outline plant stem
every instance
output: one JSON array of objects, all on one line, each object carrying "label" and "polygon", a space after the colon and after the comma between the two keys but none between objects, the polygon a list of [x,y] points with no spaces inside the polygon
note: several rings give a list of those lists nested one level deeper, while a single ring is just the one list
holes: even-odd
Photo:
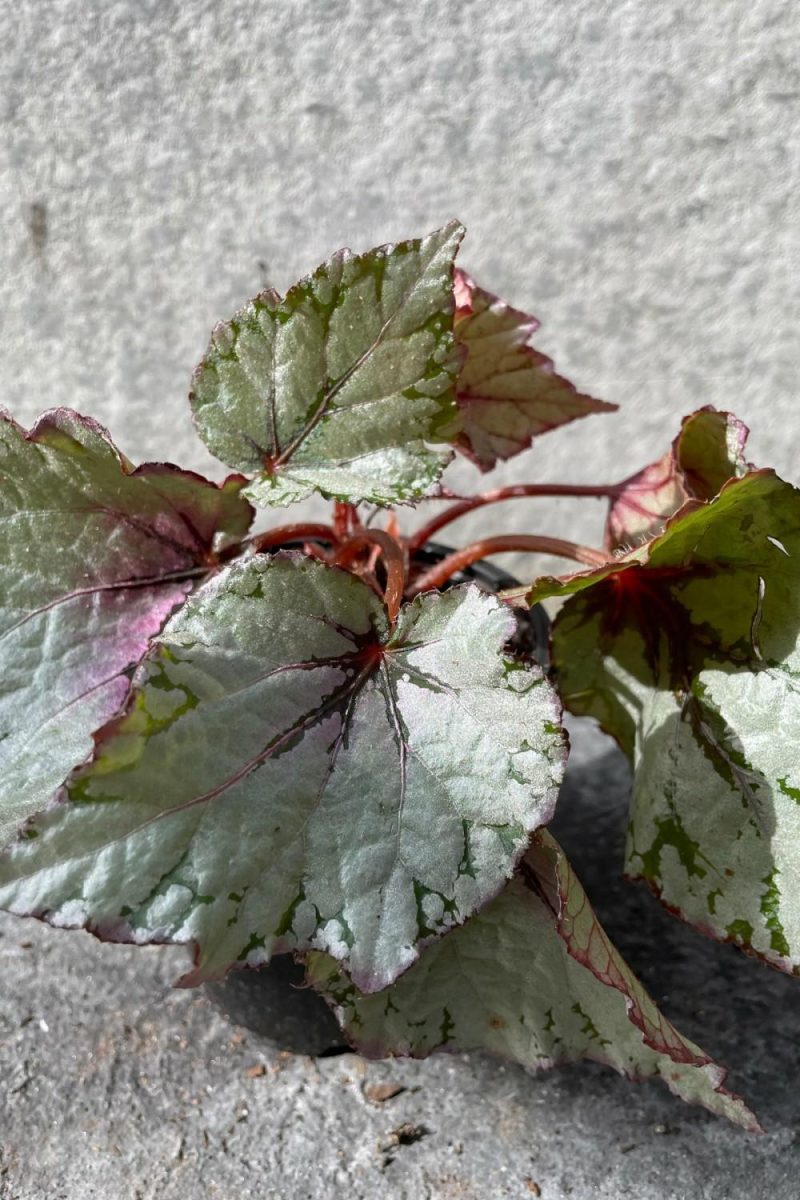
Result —
[{"label": "plant stem", "polygon": [[347,539],[352,533],[360,528],[361,522],[356,507],[349,503],[334,501],[333,529],[341,542]]},{"label": "plant stem", "polygon": [[455,574],[483,558],[502,552],[524,552],[547,553],[574,560],[589,566],[603,566],[608,558],[600,551],[561,539],[542,535],[504,535],[480,540],[447,556],[443,560],[420,575],[408,589],[408,595],[413,596],[423,591],[441,587]]},{"label": "plant stem", "polygon": [[384,595],[384,599],[391,623],[394,624],[398,614],[405,586],[406,572],[406,560],[401,545],[385,531],[364,529],[356,533],[339,547],[333,559],[334,565],[347,566],[364,546],[374,546],[380,549],[386,567],[387,579]]},{"label": "plant stem", "polygon": [[339,545],[339,539],[331,526],[323,524],[311,523],[295,523],[277,527],[255,536],[250,540],[250,545],[255,552],[260,552],[266,549],[286,542],[310,539],[325,541],[335,545]]},{"label": "plant stem", "polygon": [[411,554],[422,547],[442,528],[469,512],[486,505],[517,498],[549,496],[561,496],[610,498],[618,492],[618,485],[521,484],[491,490],[473,497],[464,498],[439,514],[428,522],[408,539],[408,547]]}]

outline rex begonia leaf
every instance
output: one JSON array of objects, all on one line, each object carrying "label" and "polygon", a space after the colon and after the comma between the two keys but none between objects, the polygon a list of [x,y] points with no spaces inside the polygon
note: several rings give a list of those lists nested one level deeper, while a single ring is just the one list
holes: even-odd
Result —
[{"label": "rex begonia leaf", "polygon": [[559,846],[545,830],[540,830],[513,881],[484,910],[446,938],[425,949],[419,959],[404,976],[383,993],[364,997],[327,955],[309,954],[307,966],[310,981],[329,999],[348,1038],[357,1050],[373,1058],[404,1054],[422,1058],[440,1047],[459,1051],[486,1049],[535,1070],[587,1058],[600,1062],[635,1080],[660,1076],[674,1093],[691,1103],[699,1103],[752,1131],[759,1123],[741,1101],[722,1087],[726,1072],[668,1022],[608,938]]},{"label": "rex begonia leaf", "polygon": [[463,921],[500,889],[524,851],[530,832],[552,816],[566,753],[558,701],[539,668],[522,664],[503,652],[516,620],[507,608],[472,585],[419,597],[403,608],[392,630],[381,602],[362,580],[338,568],[287,552],[238,561],[201,586],[160,633],[136,678],[127,713],[98,735],[95,758],[68,780],[64,801],[35,818],[0,862],[0,905],[68,926],[84,925],[113,940],[194,942],[197,964],[187,983],[220,976],[234,963],[264,963],[274,951],[323,948],[345,963],[364,992],[383,988],[416,958],[419,944]]},{"label": "rex begonia leaf", "polygon": [[92,752],[92,734],[118,710],[128,692],[130,668],[140,660],[153,636],[194,584],[192,579],[212,565],[216,552],[245,535],[253,513],[240,494],[241,480],[232,479],[220,487],[163,463],[134,468],[119,454],[100,425],[65,409],[46,413],[28,434],[6,414],[0,414],[0,719],[0,845],[9,839],[19,823],[45,804],[73,768]]},{"label": "rex begonia leaf", "polygon": [[744,453],[748,432],[747,427],[730,413],[718,411],[709,406],[684,418],[680,432],[665,455],[619,485],[611,504],[606,526],[606,544],[609,549],[634,546],[662,531],[667,519],[691,500],[709,501],[718,493],[727,480],[743,475],[747,469]]},{"label": "rex begonia leaf", "polygon": [[713,501],[679,512],[653,541],[603,567],[565,582],[541,581],[532,596],[574,593],[560,611],[553,631],[553,651],[562,700],[573,713],[594,716],[626,751],[635,766],[626,871],[646,880],[669,908],[714,937],[738,943],[783,970],[798,972],[800,963],[800,492],[768,471],[757,471],[727,483]]},{"label": "rex begonia leaf", "polygon": [[342,249],[283,297],[267,290],[214,330],[207,353],[194,375],[191,401],[198,430],[209,449],[224,462],[255,477],[246,494],[259,505],[285,505],[319,491],[333,499],[382,503],[407,501],[423,495],[437,480],[450,453],[427,448],[425,442],[443,441],[441,429],[454,413],[454,378],[459,365],[452,332],[453,296],[453,261],[464,231],[456,221],[426,237],[378,248],[360,256]]},{"label": "rex begonia leaf", "polygon": [[457,344],[467,351],[458,377],[456,392],[458,411],[455,446],[485,471],[528,448],[536,436],[590,413],[614,411],[617,406],[580,393],[565,379],[555,373],[552,361],[531,347],[528,342],[540,325],[536,318],[515,309],[478,286],[464,271],[455,271],[455,334]]}]

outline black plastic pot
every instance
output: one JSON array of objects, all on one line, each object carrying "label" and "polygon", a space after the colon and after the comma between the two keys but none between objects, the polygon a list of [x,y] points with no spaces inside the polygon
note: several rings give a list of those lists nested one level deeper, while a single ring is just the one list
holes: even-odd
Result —
[{"label": "black plastic pot", "polygon": [[[290,955],[276,955],[266,966],[232,971],[224,980],[206,984],[205,993],[232,1023],[247,1029],[281,1050],[313,1056],[327,1056],[345,1052],[348,1048],[336,1021],[324,1000],[305,984],[304,967]],[[549,621],[543,609],[539,606],[529,611],[517,609],[519,628],[509,644],[512,651],[535,661],[545,668],[548,664]],[[473,581],[492,593],[519,586],[519,580],[484,560],[451,578],[447,586]],[[417,556],[420,563],[433,565],[449,553],[451,548],[430,542]]]}]

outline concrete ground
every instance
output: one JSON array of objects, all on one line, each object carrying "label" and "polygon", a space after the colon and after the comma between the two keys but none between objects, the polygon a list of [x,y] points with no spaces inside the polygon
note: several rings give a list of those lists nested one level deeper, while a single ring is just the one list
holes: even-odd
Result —
[{"label": "concrete ground", "polygon": [[[536,1076],[485,1056],[442,1055],[423,1062],[368,1063],[353,1054],[316,1060],[279,1054],[227,1022],[201,993],[170,990],[184,956],[180,949],[103,946],[83,933],[66,933],[5,916],[0,923],[0,1077],[3,1081],[0,1126],[0,1197],[4,1200],[362,1200],[494,1200],[540,1196],[545,1200],[751,1200],[797,1200],[800,1165],[800,1109],[796,1086],[800,1064],[800,985],[696,934],[667,916],[641,888],[621,883],[608,866],[620,861],[627,773],[624,764],[590,728],[580,727],[557,827],[607,927],[675,1023],[731,1069],[729,1085],[746,1096],[768,1131],[763,1137],[748,1135],[678,1101],[657,1083],[634,1085],[595,1065],[575,1066]],[[370,1097],[377,1083],[392,1083],[404,1089],[384,1102]],[[413,1126],[408,1144],[400,1128]]]}]

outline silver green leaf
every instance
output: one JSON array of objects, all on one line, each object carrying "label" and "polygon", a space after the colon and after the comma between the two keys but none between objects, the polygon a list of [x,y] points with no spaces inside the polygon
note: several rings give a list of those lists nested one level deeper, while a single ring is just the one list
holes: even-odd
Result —
[{"label": "silver green leaf", "polygon": [[403,608],[392,630],[381,602],[361,579],[299,554],[258,555],[233,565],[197,590],[158,636],[139,673],[127,712],[99,735],[94,760],[71,776],[63,802],[35,818],[0,862],[0,904],[68,926],[86,926],[114,940],[194,942],[197,962],[189,982],[220,976],[233,964],[265,962],[274,951],[323,948],[345,964],[365,992],[383,988],[416,959],[419,945],[464,921],[500,889],[527,845],[530,833],[552,816],[566,753],[557,698],[539,669],[507,657],[503,649],[515,623],[510,610],[473,586],[422,596]]},{"label": "silver green leaf", "polygon": [[717,938],[736,942],[778,968],[800,974],[800,662],[796,651],[789,660],[754,672],[709,668],[697,674],[688,692],[678,697],[663,689],[640,696],[635,782],[626,853],[626,872],[643,879],[683,918]]},{"label": "silver green leaf", "polygon": [[459,361],[453,338],[453,261],[464,231],[456,221],[426,237],[381,247],[359,256],[343,249],[281,297],[274,291],[264,292],[213,332],[209,348],[194,377],[191,400],[198,431],[211,451],[230,466],[256,476],[247,494],[259,505],[286,505],[318,491],[334,499],[385,504],[411,500],[431,490],[450,454],[429,449],[424,443],[447,440],[442,432],[455,413],[454,381]]},{"label": "silver green leaf", "polygon": [[587,1058],[605,1064],[634,1080],[657,1076],[687,1102],[700,1104],[751,1131],[759,1124],[742,1102],[722,1087],[726,1072],[668,1022],[603,931],[581,886],[556,841],[544,830],[537,833],[516,877],[497,898],[468,923],[423,952],[418,962],[394,985],[378,995],[363,996],[332,959],[322,953],[307,956],[309,980],[329,999],[351,1043],[367,1056],[410,1055],[422,1057],[441,1047],[459,1051],[485,1049],[535,1070]]},{"label": "silver green leaf", "polygon": [[221,487],[165,464],[151,464],[135,469],[121,456],[99,425],[64,409],[45,414],[29,434],[0,413],[0,845],[12,836],[19,823],[45,804],[69,774],[92,751],[92,734],[121,707],[130,686],[130,674],[173,609],[216,560],[216,553],[245,535],[253,512],[240,495],[241,479],[231,479]]},{"label": "silver green leaf", "polygon": [[562,582],[542,581],[532,596],[570,594],[554,625],[553,648],[562,699],[572,712],[595,717],[632,758],[634,776],[626,868],[629,875],[643,878],[671,910],[718,939],[733,941],[784,970],[800,974],[800,492],[768,471],[755,471],[727,483],[713,500],[688,506],[669,519],[662,534],[604,567]]}]

